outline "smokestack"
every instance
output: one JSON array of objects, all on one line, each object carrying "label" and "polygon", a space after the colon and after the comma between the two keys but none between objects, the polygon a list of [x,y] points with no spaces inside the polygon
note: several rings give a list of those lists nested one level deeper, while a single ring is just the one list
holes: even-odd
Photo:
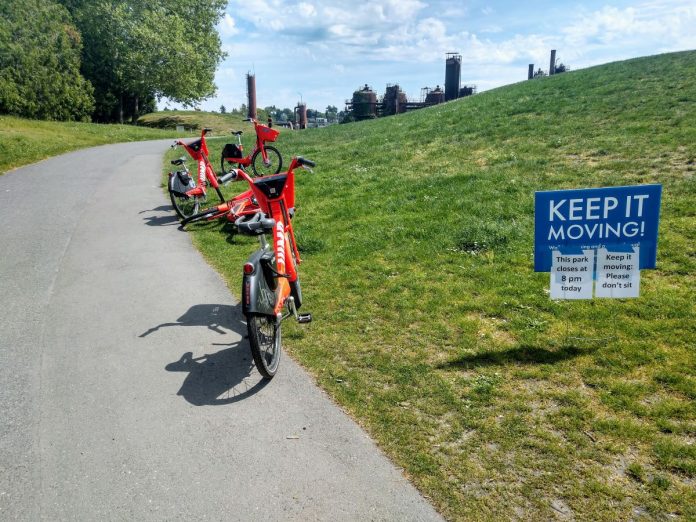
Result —
[{"label": "smokestack", "polygon": [[257,118],[256,91],[255,84],[255,76],[247,72],[247,86],[248,108],[248,112],[247,117],[255,119]]},{"label": "smokestack", "polygon": [[549,76],[555,74],[556,53],[556,50],[551,50],[550,59],[550,61]]},{"label": "smokestack", "polygon": [[302,103],[298,103],[295,109],[297,125],[299,129],[307,129],[307,108],[306,104]]},{"label": "smokestack", "polygon": [[528,79],[533,79],[534,73],[534,64],[529,64],[528,69]]},{"label": "smokestack", "polygon": [[460,54],[456,53],[446,53],[446,66],[445,89],[445,101],[453,100],[458,98],[461,80],[461,62],[462,58]]}]

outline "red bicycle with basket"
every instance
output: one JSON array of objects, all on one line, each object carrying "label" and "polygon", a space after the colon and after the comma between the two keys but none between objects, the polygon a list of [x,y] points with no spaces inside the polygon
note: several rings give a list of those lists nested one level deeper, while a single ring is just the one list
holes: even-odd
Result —
[{"label": "red bicycle with basket", "polygon": [[220,185],[232,180],[236,177],[235,173],[231,172],[219,178],[214,171],[209,159],[209,153],[205,137],[212,129],[204,128],[199,139],[189,143],[177,139],[171,147],[182,146],[197,164],[197,178],[192,177],[190,172],[186,166],[184,158],[171,161],[172,165],[181,166],[183,170],[169,173],[168,188],[170,198],[176,212],[181,219],[185,219],[197,214],[200,210],[201,203],[207,201],[207,187],[212,186],[215,190],[221,203],[226,202],[220,190]]},{"label": "red bicycle with basket", "polygon": [[255,146],[249,155],[243,157],[243,146],[241,140],[242,131],[233,131],[232,134],[237,137],[237,144],[229,143],[224,146],[221,157],[221,168],[223,175],[228,173],[237,166],[243,169],[250,166],[255,176],[262,176],[276,174],[282,169],[282,157],[279,151],[274,147],[266,144],[268,142],[275,142],[280,132],[263,124],[252,118],[248,118],[243,121],[253,122],[256,135]]},{"label": "red bicycle with basket", "polygon": [[[256,367],[264,378],[269,379],[274,376],[278,368],[281,352],[281,322],[292,315],[299,323],[309,323],[313,319],[310,313],[299,314],[298,310],[302,304],[302,291],[297,267],[302,262],[296,242],[291,219],[295,212],[295,169],[301,167],[310,170],[316,163],[301,157],[294,157],[287,171],[280,174],[253,178],[241,169],[238,175],[248,183],[260,209],[252,215],[239,217],[235,222],[238,233],[260,237],[260,247],[246,262],[243,269],[242,296],[242,310],[247,320],[250,346]],[[271,235],[271,242],[267,241],[265,234]]]}]

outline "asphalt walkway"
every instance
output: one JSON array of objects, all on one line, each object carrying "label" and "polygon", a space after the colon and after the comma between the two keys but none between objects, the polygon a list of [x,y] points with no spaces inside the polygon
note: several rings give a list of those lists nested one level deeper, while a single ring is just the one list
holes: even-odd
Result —
[{"label": "asphalt walkway", "polygon": [[0,368],[0,520],[440,520],[437,514],[352,420],[342,413],[290,358],[284,355],[277,377],[267,384],[254,369],[239,307],[219,276],[201,258],[185,232],[180,231],[159,185],[162,157],[169,141],[110,145],[67,154],[0,176]]}]

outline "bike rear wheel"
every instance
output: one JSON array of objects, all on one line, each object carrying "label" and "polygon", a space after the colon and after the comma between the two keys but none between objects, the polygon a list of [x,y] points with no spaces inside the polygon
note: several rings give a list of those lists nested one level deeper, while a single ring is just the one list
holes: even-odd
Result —
[{"label": "bike rear wheel", "polygon": [[276,373],[279,365],[281,353],[281,324],[277,322],[274,317],[260,314],[250,314],[247,319],[247,324],[249,336],[249,342],[256,367],[263,377],[270,380]]},{"label": "bike rear wheel", "polygon": [[194,215],[199,212],[201,198],[197,197],[185,197],[177,195],[170,190],[169,193],[172,204],[177,214],[182,220]]},{"label": "bike rear wheel", "polygon": [[257,150],[253,156],[251,164],[253,172],[257,176],[262,176],[276,174],[280,172],[282,165],[282,158],[280,152],[273,146],[264,146],[268,160],[268,164],[264,163],[263,157],[261,150]]}]

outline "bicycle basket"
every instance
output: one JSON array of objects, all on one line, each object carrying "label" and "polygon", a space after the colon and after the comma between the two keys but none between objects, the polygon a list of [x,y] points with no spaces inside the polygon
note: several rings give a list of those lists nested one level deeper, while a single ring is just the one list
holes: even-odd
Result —
[{"label": "bicycle basket", "polygon": [[200,152],[202,144],[202,141],[203,140],[199,139],[192,142],[187,145],[188,147],[196,152]]},{"label": "bicycle basket", "polygon": [[257,125],[257,132],[260,138],[264,141],[270,142],[274,142],[277,138],[280,132],[274,129],[273,129],[261,124]]},{"label": "bicycle basket", "polygon": [[186,197],[186,192],[195,188],[195,183],[191,176],[185,172],[179,171],[172,176],[170,186],[170,190],[175,196],[182,197]]},{"label": "bicycle basket", "polygon": [[228,143],[224,147],[222,153],[223,158],[242,158],[243,156],[242,151],[237,144]]}]

